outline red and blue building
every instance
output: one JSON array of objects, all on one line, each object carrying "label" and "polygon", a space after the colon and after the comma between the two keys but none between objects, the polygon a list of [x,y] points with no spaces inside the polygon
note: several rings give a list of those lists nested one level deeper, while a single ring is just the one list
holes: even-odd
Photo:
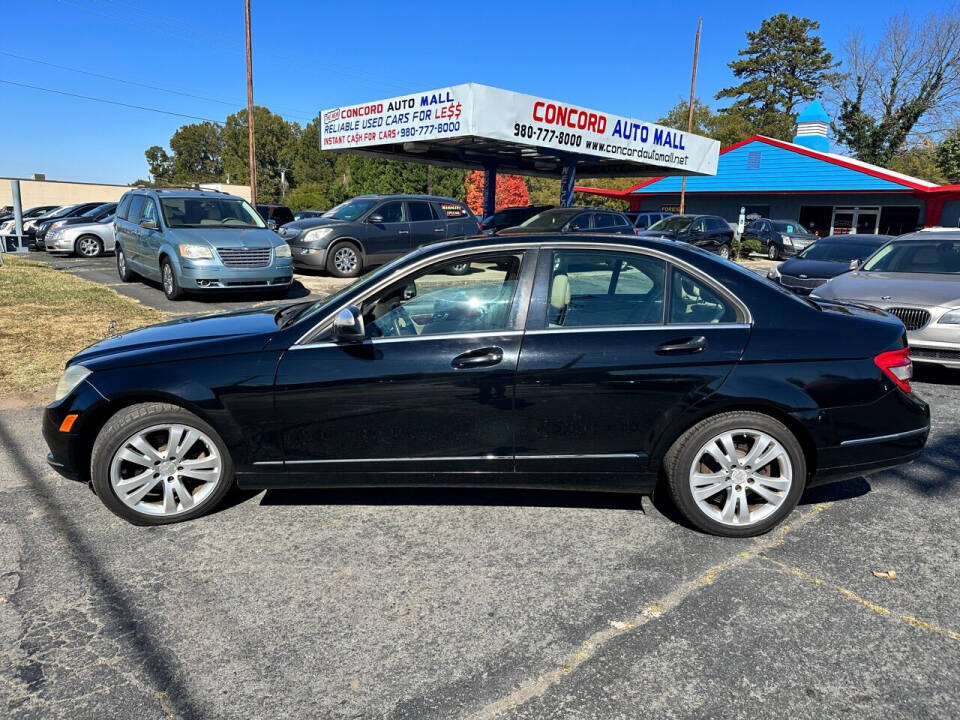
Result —
[{"label": "red and blue building", "polygon": [[[797,220],[821,236],[853,232],[900,234],[922,227],[941,226],[957,227],[960,222],[960,185],[942,186],[831,152],[827,135],[829,117],[816,100],[799,115],[793,143],[757,135],[720,150],[717,175],[686,178],[685,210],[689,213],[718,215],[735,223],[742,208],[763,217]],[[577,191],[624,200],[631,210],[679,210],[681,177],[658,177],[625,190],[578,187]]]}]

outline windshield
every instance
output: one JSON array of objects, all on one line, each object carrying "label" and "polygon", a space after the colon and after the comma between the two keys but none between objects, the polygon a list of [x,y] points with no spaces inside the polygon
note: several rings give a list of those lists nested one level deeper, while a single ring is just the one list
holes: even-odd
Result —
[{"label": "windshield", "polygon": [[160,202],[166,224],[169,228],[264,228],[265,224],[262,218],[246,201],[239,199],[212,197],[163,197]]},{"label": "windshield", "polygon": [[686,230],[695,218],[690,216],[672,216],[663,219],[651,225],[648,229],[650,231],[657,231],[680,232]]},{"label": "windshield", "polygon": [[99,222],[103,224],[107,224],[111,223],[115,220],[115,216],[116,215],[112,214],[105,217],[98,221]]},{"label": "windshield", "polygon": [[357,219],[371,209],[380,200],[376,199],[365,198],[361,199],[356,198],[345,202],[324,213],[323,217],[348,221],[352,221]]},{"label": "windshield", "polygon": [[775,230],[782,233],[787,233],[810,234],[806,228],[797,223],[785,221],[779,221],[775,220],[771,222]]},{"label": "windshield", "polygon": [[80,217],[90,217],[96,215],[106,208],[107,204],[96,206],[80,214]]},{"label": "windshield", "polygon": [[811,245],[799,254],[799,259],[842,262],[848,263],[853,260],[860,260],[868,256],[876,249],[876,245],[870,245],[855,243],[831,242],[819,241]]},{"label": "windshield", "polygon": [[960,274],[960,240],[932,240],[922,241],[895,242],[884,246],[868,259],[862,269],[868,271],[908,273],[953,274]]},{"label": "windshield", "polygon": [[578,209],[568,209],[566,210],[550,210],[542,212],[528,219],[518,226],[537,230],[556,230],[562,228],[570,219],[583,211]]},{"label": "windshield", "polygon": [[75,209],[80,206],[79,202],[78,204],[71,205],[58,208],[51,210],[39,217],[40,220],[51,218],[63,217],[70,213]]}]

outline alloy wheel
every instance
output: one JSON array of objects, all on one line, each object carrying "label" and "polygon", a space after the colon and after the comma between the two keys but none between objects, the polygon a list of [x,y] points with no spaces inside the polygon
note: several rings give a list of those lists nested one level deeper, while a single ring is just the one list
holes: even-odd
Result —
[{"label": "alloy wheel", "polygon": [[125,256],[123,251],[118,246],[117,251],[117,262],[119,273],[121,277],[124,275],[126,270],[125,265]]},{"label": "alloy wheel", "polygon": [[777,439],[762,431],[751,429],[736,429],[721,433],[702,445],[696,455],[689,472],[689,483],[691,492],[698,509],[709,519],[729,526],[742,527],[758,524],[775,512],[788,497],[793,481],[793,469],[788,452]]},{"label": "alloy wheel", "polygon": [[99,253],[99,243],[93,238],[87,237],[81,239],[78,244],[78,249],[81,255],[85,257],[96,257]]},{"label": "alloy wheel", "polygon": [[344,273],[350,273],[355,271],[358,266],[358,258],[356,253],[351,247],[341,247],[336,252],[334,256],[334,264],[338,271]]},{"label": "alloy wheel", "polygon": [[719,256],[725,259],[728,259],[730,254],[730,250],[728,246],[724,245],[719,250]]},{"label": "alloy wheel", "polygon": [[216,446],[209,436],[194,427],[182,424],[160,424],[138,431],[124,441],[114,455],[110,467],[110,482],[115,493],[122,502],[135,511],[143,514],[169,516],[187,512],[206,500],[222,480],[223,463]]},{"label": "alloy wheel", "polygon": [[168,296],[174,294],[174,280],[171,266],[167,263],[163,265],[162,276],[162,281],[164,291]]}]

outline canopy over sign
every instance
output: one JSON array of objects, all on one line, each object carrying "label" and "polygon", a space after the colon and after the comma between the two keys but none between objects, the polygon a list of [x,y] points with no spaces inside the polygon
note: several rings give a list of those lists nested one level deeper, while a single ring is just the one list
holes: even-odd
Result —
[{"label": "canopy over sign", "polygon": [[410,161],[542,176],[578,175],[591,177],[616,176],[716,175],[720,143],[714,140],[630,118],[473,83],[471,83],[322,111],[320,143],[323,150],[354,152]]}]

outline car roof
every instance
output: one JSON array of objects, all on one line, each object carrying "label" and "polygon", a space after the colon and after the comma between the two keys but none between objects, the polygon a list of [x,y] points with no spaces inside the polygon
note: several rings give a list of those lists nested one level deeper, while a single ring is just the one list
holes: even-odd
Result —
[{"label": "car roof", "polygon": [[142,188],[136,188],[133,192],[153,193],[167,197],[209,197],[232,198],[238,198],[238,196],[216,190],[185,188],[161,188],[146,187]]},{"label": "car roof", "polygon": [[852,234],[838,234],[828,236],[817,241],[823,243],[843,243],[866,244],[882,244],[894,238],[896,236],[881,234],[854,233]]},{"label": "car roof", "polygon": [[443,196],[420,194],[387,194],[369,193],[355,196],[353,199],[385,199],[406,200],[411,199],[431,201],[437,201],[454,202],[460,204],[464,204],[454,198],[447,196]]},{"label": "car roof", "polygon": [[956,241],[960,241],[960,228],[956,229],[941,229],[920,231],[904,235],[894,238],[894,242],[925,241],[935,240]]}]

